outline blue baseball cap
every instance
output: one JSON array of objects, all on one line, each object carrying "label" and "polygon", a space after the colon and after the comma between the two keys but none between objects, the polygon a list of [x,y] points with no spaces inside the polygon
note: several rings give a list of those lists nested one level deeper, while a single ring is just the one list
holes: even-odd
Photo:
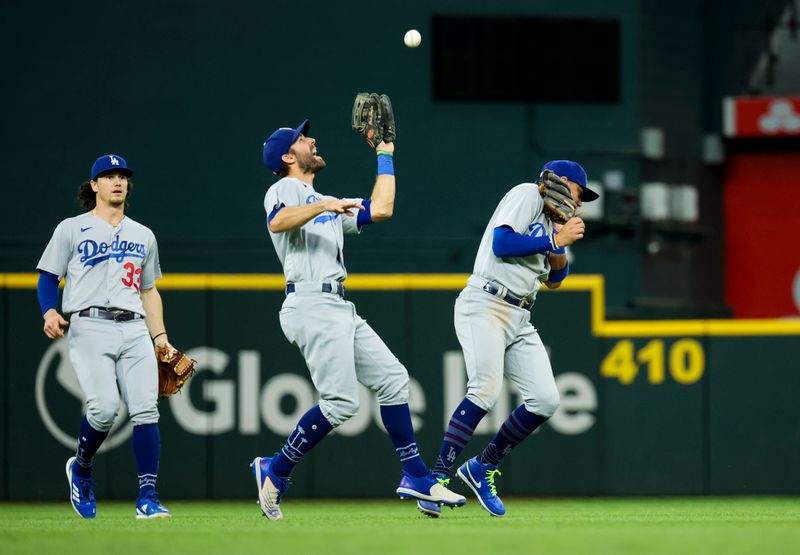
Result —
[{"label": "blue baseball cap", "polygon": [[580,199],[584,202],[590,202],[600,197],[596,192],[587,188],[587,175],[583,167],[578,163],[568,160],[554,160],[546,163],[543,167],[542,171],[549,169],[559,176],[565,177],[570,181],[577,183],[584,190]]},{"label": "blue baseball cap", "polygon": [[129,177],[135,173],[127,165],[125,159],[118,155],[114,154],[109,154],[97,158],[91,169],[91,180],[95,180],[99,174],[111,170],[115,170]]},{"label": "blue baseball cap", "polygon": [[297,139],[300,134],[307,135],[310,128],[310,123],[307,118],[296,128],[279,128],[270,135],[264,143],[263,148],[263,161],[266,167],[276,174],[280,172],[282,165],[282,156],[288,152],[290,147]]}]

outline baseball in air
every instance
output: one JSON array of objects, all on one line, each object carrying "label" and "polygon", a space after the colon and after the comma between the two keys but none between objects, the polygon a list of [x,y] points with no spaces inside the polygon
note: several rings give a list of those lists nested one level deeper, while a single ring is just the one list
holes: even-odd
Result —
[{"label": "baseball in air", "polygon": [[412,48],[418,47],[421,43],[422,38],[420,33],[415,29],[411,29],[405,33],[404,39],[404,43],[407,47]]}]

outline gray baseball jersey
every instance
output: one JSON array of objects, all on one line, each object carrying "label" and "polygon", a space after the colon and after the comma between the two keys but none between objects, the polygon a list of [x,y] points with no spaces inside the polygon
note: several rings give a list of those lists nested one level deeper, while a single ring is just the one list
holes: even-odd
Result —
[{"label": "gray baseball jersey", "polygon": [[[357,210],[353,210],[354,216],[349,216],[328,212],[320,214],[301,227],[282,233],[269,233],[283,268],[288,283],[308,281],[343,281],[347,275],[343,256],[344,233],[358,233]],[[280,206],[300,206],[317,202],[324,199],[335,198],[317,193],[312,186],[298,179],[285,177],[274,184],[268,189],[264,203],[267,215]]]},{"label": "gray baseball jersey", "polygon": [[545,216],[543,201],[539,193],[537,183],[523,183],[511,189],[499,203],[486,228],[479,247],[473,270],[474,274],[499,283],[507,288],[511,293],[520,298],[531,295],[533,299],[550,271],[550,267],[546,254],[535,254],[523,257],[514,257],[498,258],[494,253],[492,248],[494,229],[504,225],[510,226],[517,233],[535,237],[553,234],[553,223]]},{"label": "gray baseball jersey", "polygon": [[[345,279],[347,274],[344,264],[343,247],[344,233],[359,233],[356,209],[352,217],[326,212],[310,220],[301,227],[280,233],[269,233],[284,270],[287,282],[296,284],[295,292],[287,295],[280,312],[280,324],[286,338],[300,350],[307,364],[312,381],[320,396],[319,406],[328,421],[336,428],[357,413],[359,400],[358,387],[359,382],[377,394],[379,405],[407,404],[409,379],[407,371],[376,333],[357,313],[354,305],[335,293],[336,283]],[[265,209],[268,216],[277,208],[310,204],[329,197],[317,193],[312,186],[294,178],[283,178],[270,187],[265,198]],[[322,286],[326,283],[332,286],[329,293],[323,292]]]},{"label": "gray baseball jersey", "polygon": [[530,294],[533,298],[550,271],[547,253],[518,257],[498,258],[492,250],[494,228],[508,224],[515,232],[536,237],[553,233],[553,223],[544,215],[543,202],[535,183],[523,183],[513,188],[503,197],[492,216],[481,241],[472,275],[456,301],[454,311],[455,330],[463,351],[468,380],[466,398],[485,410],[490,410],[498,399],[505,376],[516,384],[527,410],[545,417],[551,417],[559,405],[559,397],[548,356],[537,331],[531,323],[530,306],[525,310],[483,290],[488,281],[504,286],[519,299]]},{"label": "gray baseball jersey", "polygon": [[77,312],[93,306],[126,310],[146,316],[140,295],[141,289],[150,289],[161,275],[156,239],[150,229],[125,216],[116,227],[90,213],[62,220],[57,227],[36,268],[66,278],[62,303],[63,312],[72,314],[68,335],[70,358],[87,401],[87,418],[95,430],[109,430],[118,414],[120,397],[126,402],[131,419],[135,425],[159,422],[157,404],[158,382],[156,362],[153,347],[144,318],[121,322],[79,316]]},{"label": "gray baseball jersey", "polygon": [[36,268],[66,278],[61,309],[67,314],[93,306],[122,309],[145,315],[139,290],[152,288],[156,279],[162,278],[156,240],[151,230],[126,216],[116,227],[89,213],[63,220],[57,227]]}]

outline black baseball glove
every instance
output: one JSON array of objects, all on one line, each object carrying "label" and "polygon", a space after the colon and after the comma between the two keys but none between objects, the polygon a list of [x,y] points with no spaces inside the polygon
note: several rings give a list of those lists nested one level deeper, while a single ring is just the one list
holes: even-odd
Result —
[{"label": "black baseball glove", "polygon": [[577,206],[572,196],[569,188],[566,182],[549,169],[542,172],[539,179],[540,190],[544,203],[547,208],[552,220],[558,223],[565,223],[576,214]]},{"label": "black baseball glove", "polygon": [[363,92],[357,94],[354,102],[352,114],[352,128],[355,132],[363,137],[371,148],[376,148],[380,142],[391,142],[395,140],[396,134],[396,127],[392,105],[389,96]]}]

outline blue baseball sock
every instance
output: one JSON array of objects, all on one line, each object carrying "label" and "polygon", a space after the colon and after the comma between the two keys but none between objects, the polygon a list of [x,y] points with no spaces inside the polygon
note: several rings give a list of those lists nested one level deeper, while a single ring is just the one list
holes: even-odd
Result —
[{"label": "blue baseball sock", "polygon": [[110,432],[106,431],[99,431],[94,429],[90,424],[86,416],[80,422],[78,447],[76,454],[76,463],[73,467],[73,472],[78,476],[84,478],[90,478],[92,473],[92,462],[96,453]]},{"label": "blue baseball sock", "polygon": [[456,461],[474,433],[476,427],[487,412],[465,398],[455,410],[451,418],[434,468],[434,472],[449,476]]},{"label": "blue baseball sock", "polygon": [[321,411],[320,406],[316,405],[305,413],[299,421],[294,431],[290,434],[280,452],[275,455],[271,462],[271,470],[278,476],[284,478],[288,477],[295,465],[300,461],[302,457],[323,439],[326,435],[332,431],[333,427]]},{"label": "blue baseball sock", "polygon": [[133,429],[132,443],[136,461],[139,484],[139,497],[145,497],[155,493],[160,453],[160,433],[157,423],[135,425]]},{"label": "blue baseball sock", "polygon": [[533,413],[527,410],[524,405],[520,405],[507,418],[494,438],[487,446],[479,457],[481,464],[488,464],[497,465],[502,458],[540,426],[547,418]]},{"label": "blue baseball sock", "polygon": [[428,470],[421,457],[416,442],[408,404],[398,405],[380,405],[380,412],[382,421],[394,445],[404,470],[413,477],[420,477],[427,474]]}]

